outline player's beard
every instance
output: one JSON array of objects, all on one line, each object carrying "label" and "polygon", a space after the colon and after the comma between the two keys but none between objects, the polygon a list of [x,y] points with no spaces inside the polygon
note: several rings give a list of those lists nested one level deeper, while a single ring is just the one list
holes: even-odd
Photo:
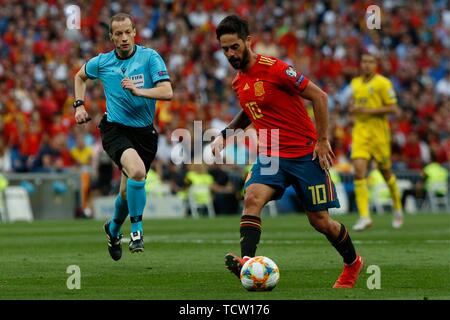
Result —
[{"label": "player's beard", "polygon": [[229,60],[230,65],[231,64],[233,68],[237,70],[240,69],[242,70],[243,69],[248,65],[250,59],[250,55],[249,51],[247,47],[244,48],[242,59],[238,58],[233,58],[232,56]]}]

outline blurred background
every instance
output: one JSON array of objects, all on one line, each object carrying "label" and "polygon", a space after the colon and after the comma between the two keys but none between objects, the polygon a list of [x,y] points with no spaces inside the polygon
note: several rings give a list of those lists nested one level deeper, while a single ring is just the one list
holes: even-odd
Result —
[{"label": "blurred background", "polygon": [[[137,32],[136,43],[155,49],[166,62],[174,91],[173,101],[158,101],[155,124],[160,134],[158,154],[147,180],[148,211],[164,216],[166,211],[191,216],[240,213],[243,194],[242,187],[249,168],[249,141],[241,141],[228,147],[224,156],[233,164],[219,165],[176,165],[170,161],[175,146],[181,142],[171,140],[173,130],[186,127],[194,136],[194,120],[202,121],[202,129],[222,130],[241,108],[230,86],[235,73],[222,53],[215,36],[216,25],[227,15],[236,14],[246,18],[250,24],[255,52],[285,60],[328,92],[330,119],[330,137],[336,157],[332,173],[343,207],[334,213],[355,212],[352,171],[349,159],[352,121],[348,114],[349,84],[352,77],[358,75],[360,54],[366,50],[380,55],[379,72],[393,81],[402,115],[391,119],[393,164],[400,183],[407,212],[448,210],[448,173],[450,158],[450,1],[263,1],[259,0],[159,1],[19,1],[0,0],[0,190],[2,194],[2,220],[12,220],[12,209],[8,209],[8,188],[18,186],[28,194],[33,218],[101,218],[113,209],[111,196],[118,192],[120,173],[103,151],[97,126],[106,107],[101,82],[89,81],[85,102],[93,121],[83,126],[76,125],[73,118],[74,75],[88,59],[113,49],[108,36],[109,19],[115,13],[126,12],[134,16]],[[373,211],[382,212],[390,205],[386,187],[375,169],[370,174]],[[300,212],[304,209],[289,188],[282,199],[268,205],[267,213]],[[367,5],[376,4],[381,8],[381,30],[367,30],[365,17]],[[69,30],[66,26],[66,7],[73,3],[81,8],[81,29]],[[305,101],[309,114],[313,116],[311,103]],[[162,207],[163,203],[177,203],[177,207]]]}]

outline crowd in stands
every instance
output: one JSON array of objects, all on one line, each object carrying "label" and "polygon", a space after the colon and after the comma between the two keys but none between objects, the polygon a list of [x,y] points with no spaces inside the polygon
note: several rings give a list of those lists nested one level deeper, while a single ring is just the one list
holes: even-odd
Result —
[{"label": "crowd in stands", "polygon": [[[179,0],[90,1],[80,2],[81,29],[68,29],[64,0],[24,1],[0,0],[0,168],[2,172],[58,172],[87,166],[91,168],[93,185],[104,194],[112,192],[120,176],[102,149],[97,126],[106,108],[102,87],[98,81],[88,81],[86,105],[92,121],[85,125],[76,125],[73,118],[74,75],[85,62],[99,53],[114,49],[108,35],[109,18],[117,12],[129,12],[135,19],[137,33],[136,42],[154,49],[161,54],[168,68],[174,91],[173,101],[158,101],[155,124],[160,133],[159,149],[153,170],[177,192],[183,190],[189,183],[187,178],[191,166],[171,164],[174,147],[180,141],[172,141],[175,130],[185,128],[199,140],[194,121],[201,121],[200,133],[210,128],[223,129],[240,108],[231,86],[235,73],[222,53],[215,36],[215,27],[226,15],[237,14],[248,19],[253,37],[254,50],[258,53],[279,58],[289,63],[319,85],[328,93],[330,116],[330,137],[336,157],[335,169],[342,172],[350,172],[351,120],[348,114],[349,82],[358,72],[360,54],[366,50],[379,56],[379,72],[393,81],[402,113],[391,121],[394,170],[421,170],[433,159],[448,169],[450,157],[450,9],[448,0],[405,1],[399,0],[382,1],[381,29],[368,30],[364,14],[371,1],[359,1],[201,0],[197,1]],[[222,166],[207,166],[204,170],[211,176],[214,194],[224,194],[220,201],[229,204],[230,194],[239,199],[246,166],[243,160],[247,156],[244,143],[232,149],[241,163]],[[306,105],[312,117],[312,105],[306,100]]]}]

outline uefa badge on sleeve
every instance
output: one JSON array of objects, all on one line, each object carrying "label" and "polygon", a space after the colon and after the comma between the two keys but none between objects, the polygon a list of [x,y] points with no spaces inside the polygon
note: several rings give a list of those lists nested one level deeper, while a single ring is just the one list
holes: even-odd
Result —
[{"label": "uefa badge on sleeve", "polygon": [[287,71],[285,71],[288,76],[291,77],[296,77],[297,75],[297,73],[295,69],[291,66],[290,66],[285,70]]}]

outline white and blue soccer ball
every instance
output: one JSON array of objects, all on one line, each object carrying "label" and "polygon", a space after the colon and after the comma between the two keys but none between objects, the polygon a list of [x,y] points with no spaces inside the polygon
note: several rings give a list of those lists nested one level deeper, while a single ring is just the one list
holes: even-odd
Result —
[{"label": "white and blue soccer ball", "polygon": [[264,256],[257,256],[252,258],[245,262],[241,270],[240,277],[242,285],[249,291],[270,291],[274,289],[278,283],[280,278],[280,274],[279,269],[275,262],[269,258]]}]

